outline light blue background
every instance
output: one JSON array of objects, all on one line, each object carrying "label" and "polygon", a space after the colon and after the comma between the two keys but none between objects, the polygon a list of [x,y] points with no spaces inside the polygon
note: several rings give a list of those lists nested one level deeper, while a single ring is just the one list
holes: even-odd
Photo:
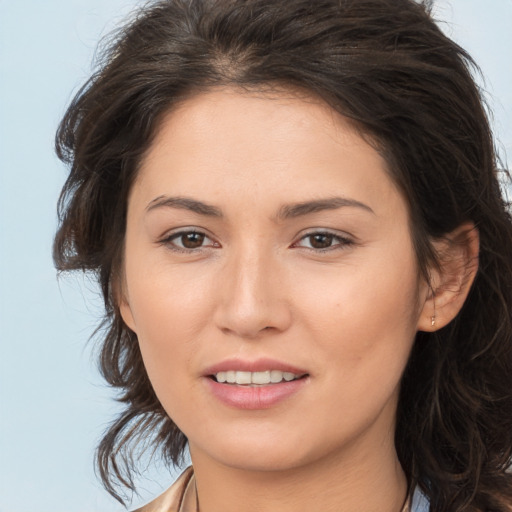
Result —
[{"label": "light blue background", "polygon": [[[54,130],[72,95],[89,74],[96,43],[100,37],[116,26],[138,2],[130,0],[0,0],[0,378],[0,512],[80,512],[125,510],[106,494],[96,480],[92,468],[93,453],[97,439],[118,408],[96,372],[92,347],[87,341],[101,315],[101,301],[93,284],[79,277],[64,278],[57,282],[51,259],[51,243],[56,224],[55,203],[67,172],[52,153]],[[439,0],[436,11],[439,18],[448,21],[444,29],[471,52],[484,71],[489,102],[495,112],[495,125],[502,157],[512,153],[512,0]],[[173,476],[160,471],[157,483],[144,482],[141,496],[134,505],[146,500],[172,481]]]}]

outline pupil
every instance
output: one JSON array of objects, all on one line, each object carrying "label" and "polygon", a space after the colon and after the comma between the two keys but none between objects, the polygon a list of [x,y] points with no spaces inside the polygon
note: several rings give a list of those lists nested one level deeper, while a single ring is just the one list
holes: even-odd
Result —
[{"label": "pupil", "polygon": [[200,233],[188,233],[182,236],[182,242],[184,247],[187,248],[191,249],[200,247],[203,243],[205,236],[204,234]]},{"label": "pupil", "polygon": [[319,249],[327,248],[331,246],[333,241],[333,235],[327,234],[315,234],[310,237],[311,246],[314,248]]}]

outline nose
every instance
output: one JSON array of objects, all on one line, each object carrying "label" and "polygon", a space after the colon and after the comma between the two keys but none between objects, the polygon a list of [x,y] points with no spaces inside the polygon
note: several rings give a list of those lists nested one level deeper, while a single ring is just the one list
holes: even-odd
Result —
[{"label": "nose", "polygon": [[292,318],[290,304],[287,298],[282,272],[275,257],[249,248],[226,260],[223,270],[219,276],[219,300],[216,307],[215,320],[217,327],[227,334],[231,334],[246,339],[256,339],[265,333],[285,331],[289,327]]}]

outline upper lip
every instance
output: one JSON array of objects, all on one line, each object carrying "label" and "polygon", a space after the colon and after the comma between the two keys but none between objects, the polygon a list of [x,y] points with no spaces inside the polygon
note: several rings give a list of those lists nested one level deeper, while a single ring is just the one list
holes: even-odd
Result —
[{"label": "upper lip", "polygon": [[214,375],[219,372],[228,371],[237,371],[260,372],[270,370],[275,370],[292,373],[296,375],[304,375],[308,373],[307,371],[303,369],[284,362],[269,358],[261,358],[254,360],[245,360],[237,358],[230,358],[232,359],[227,359],[206,368],[203,373],[206,376]]}]

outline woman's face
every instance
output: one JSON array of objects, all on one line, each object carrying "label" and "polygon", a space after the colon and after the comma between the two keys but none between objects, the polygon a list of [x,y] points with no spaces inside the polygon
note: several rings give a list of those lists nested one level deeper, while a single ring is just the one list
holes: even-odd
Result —
[{"label": "woman's face", "polygon": [[420,319],[431,312],[422,311],[428,289],[420,277],[410,236],[406,203],[389,177],[382,157],[339,116],[314,98],[299,98],[291,93],[268,95],[220,89],[193,97],[168,114],[144,160],[129,199],[125,254],[125,275],[121,311],[126,324],[136,332],[149,377],[162,406],[188,438],[193,460],[207,460],[233,467],[261,470],[295,468],[332,457],[359,456],[393,446],[394,419],[400,382]]}]

